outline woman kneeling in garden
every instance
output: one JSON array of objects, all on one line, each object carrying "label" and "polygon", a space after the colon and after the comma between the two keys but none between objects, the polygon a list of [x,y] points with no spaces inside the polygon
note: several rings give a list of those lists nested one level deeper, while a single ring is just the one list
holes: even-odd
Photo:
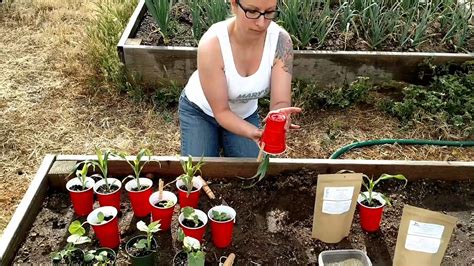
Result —
[{"label": "woman kneeling in garden", "polygon": [[293,62],[293,51],[291,38],[287,32],[273,21],[278,15],[277,0],[231,0],[230,3],[234,16],[211,26],[201,39],[198,46],[197,69],[192,75],[184,89],[179,102],[179,114],[181,134],[181,155],[217,157],[222,149],[225,157],[257,157],[259,149],[257,144],[262,134],[258,113],[258,98],[265,97],[270,91],[270,112],[281,112],[286,114],[287,118],[286,130],[300,127],[291,123],[290,114],[301,112],[301,108],[291,107],[291,85]]}]

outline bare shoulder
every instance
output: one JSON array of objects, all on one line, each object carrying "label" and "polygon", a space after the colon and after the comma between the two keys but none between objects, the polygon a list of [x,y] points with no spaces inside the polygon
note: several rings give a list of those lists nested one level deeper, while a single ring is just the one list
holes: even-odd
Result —
[{"label": "bare shoulder", "polygon": [[291,74],[292,74],[293,64],[293,44],[290,36],[287,31],[281,30],[279,33],[275,55],[274,66],[277,65],[281,65],[285,71]]},{"label": "bare shoulder", "polygon": [[[222,59],[220,45],[217,36],[213,35],[209,35],[205,34],[201,39],[198,46],[198,57],[202,56],[201,57],[201,59],[210,59],[215,60],[220,57]],[[206,58],[202,58],[203,56]]]}]

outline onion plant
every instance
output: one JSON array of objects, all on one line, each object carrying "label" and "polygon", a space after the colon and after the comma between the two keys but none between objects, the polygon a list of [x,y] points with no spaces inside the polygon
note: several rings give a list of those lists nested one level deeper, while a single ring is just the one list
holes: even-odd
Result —
[{"label": "onion plant", "polygon": [[193,36],[197,43],[198,43],[202,36],[203,32],[203,23],[201,17],[203,12],[202,9],[201,0],[192,0],[190,4],[191,4],[192,27],[193,35]]},{"label": "onion plant", "polygon": [[171,16],[170,18],[171,10],[173,4],[173,0],[145,0],[145,3],[149,11],[157,23],[159,27],[159,31],[162,35],[164,39],[165,45],[169,40],[171,34],[172,28],[170,25]]},{"label": "onion plant", "polygon": [[393,36],[393,30],[399,17],[398,10],[398,4],[396,4],[391,7],[388,5],[386,0],[378,1],[372,0],[363,2],[367,5],[361,12],[361,19],[363,32],[365,33],[365,38],[372,49],[379,48],[389,37]]},{"label": "onion plant", "polygon": [[228,17],[229,13],[229,6],[227,2],[228,1],[220,0],[199,0],[196,2],[200,2],[201,7],[207,19],[203,21],[206,27],[207,28],[208,28],[213,24],[226,19]]},{"label": "onion plant", "polygon": [[338,14],[331,12],[330,5],[331,0],[319,0],[315,1],[305,0],[301,1],[297,0],[281,0],[281,9],[280,21],[286,29],[290,32],[296,47],[301,48],[308,47],[313,40],[317,40],[316,47],[321,47],[334,26],[336,22]]}]

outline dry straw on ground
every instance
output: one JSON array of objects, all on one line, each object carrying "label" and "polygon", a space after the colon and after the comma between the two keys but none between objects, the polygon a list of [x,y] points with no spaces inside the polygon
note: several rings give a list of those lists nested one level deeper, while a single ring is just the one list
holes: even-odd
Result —
[{"label": "dry straw on ground", "polygon": [[[17,1],[10,7],[0,7],[0,167],[0,233],[3,231],[45,154],[93,154],[95,145],[134,153],[144,146],[151,149],[155,155],[174,155],[179,153],[179,133],[176,112],[166,113],[157,112],[147,103],[138,104],[126,96],[108,91],[97,90],[88,85],[93,72],[84,61],[84,51],[85,28],[93,13],[95,1],[63,0],[41,0]],[[326,158],[339,147],[354,141],[382,138],[434,137],[432,129],[419,126],[419,130],[408,132],[400,130],[396,120],[376,111],[352,108],[348,110],[335,112],[314,110],[306,110],[306,115],[295,119],[304,128],[289,135],[289,149],[285,156],[297,158]],[[421,147],[402,147],[394,145],[362,149],[348,153],[342,158],[373,159],[454,160],[472,160],[474,153],[472,149]]]}]

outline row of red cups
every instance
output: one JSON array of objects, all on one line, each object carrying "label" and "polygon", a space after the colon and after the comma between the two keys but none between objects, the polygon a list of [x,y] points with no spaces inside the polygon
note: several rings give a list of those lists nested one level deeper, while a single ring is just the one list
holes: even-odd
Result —
[{"label": "row of red cups", "polygon": [[[136,192],[131,189],[137,186],[136,180],[131,180],[124,186],[128,192],[134,215],[138,217],[144,217],[151,213],[153,221],[160,220],[161,230],[165,231],[170,229],[172,217],[177,200],[176,195],[168,191],[163,191],[161,199],[159,199],[159,192],[153,193],[151,180],[147,178],[140,178],[140,183],[149,187],[148,189]],[[115,192],[108,194],[100,193],[96,190],[106,182],[102,179],[95,184],[93,178],[87,178],[86,185],[89,189],[79,192],[73,191],[69,189],[72,185],[80,185],[80,182],[76,177],[68,182],[66,186],[69,190],[75,211],[78,216],[90,215],[94,213],[93,218],[97,213],[97,209],[93,211],[93,188],[98,197],[100,206],[112,206],[117,214],[120,209],[120,189],[122,184],[119,180],[112,178],[107,180],[120,187]],[[210,210],[208,214],[211,221],[211,228],[213,241],[217,247],[223,248],[231,244],[233,224],[235,223],[235,210],[227,206],[217,206]],[[193,185],[198,189],[190,193],[180,189],[183,184],[180,179],[176,184],[181,208],[188,206],[196,208],[198,204],[200,192],[202,185],[196,178]],[[182,228],[186,235],[193,236],[201,242],[208,219],[206,215],[200,210],[196,210],[197,213],[201,212],[200,218],[205,224],[199,228],[188,228],[181,223],[184,217],[181,213],[179,220]],[[232,217],[231,221],[223,222],[213,220],[211,214],[214,208],[222,209],[229,213]],[[111,231],[110,227],[116,224],[117,230],[107,233],[113,235],[118,234],[118,222],[110,222],[99,225],[91,224],[96,232],[96,227],[101,228],[105,226],[106,231]],[[116,248],[110,246],[118,245],[119,240],[113,237],[107,241],[112,243],[102,245],[100,238],[101,233],[96,234],[102,246]],[[160,200],[173,200],[173,206],[166,208],[161,208],[156,206]],[[110,208],[106,208],[109,212],[113,212]]]}]

